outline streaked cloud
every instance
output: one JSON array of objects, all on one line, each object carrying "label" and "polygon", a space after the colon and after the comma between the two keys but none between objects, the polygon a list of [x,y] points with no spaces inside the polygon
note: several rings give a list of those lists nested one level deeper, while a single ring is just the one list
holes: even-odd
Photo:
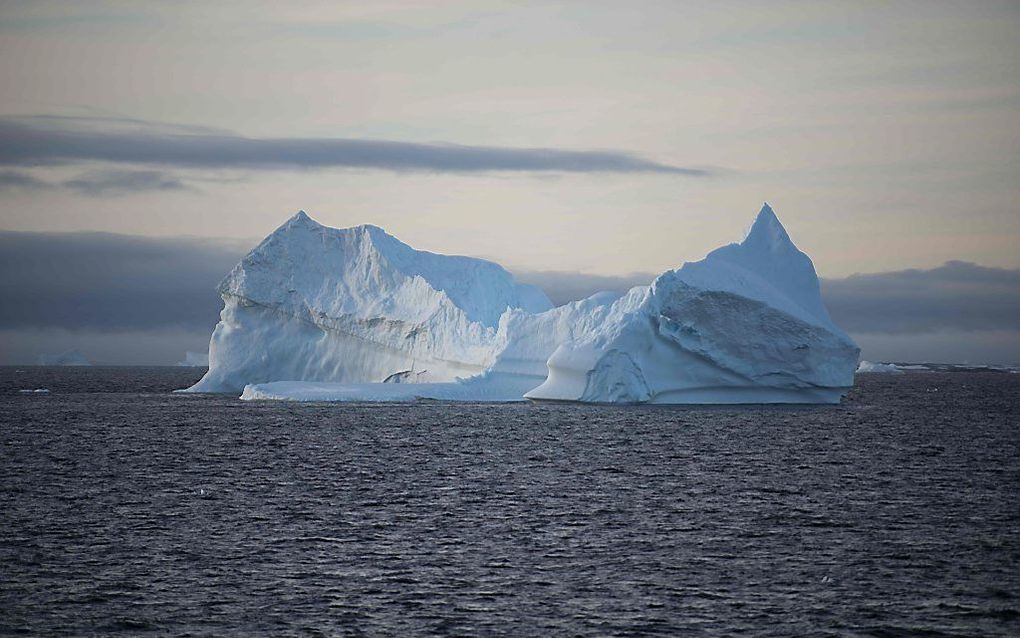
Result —
[{"label": "streaked cloud", "polygon": [[30,174],[19,171],[11,170],[0,171],[0,191],[7,190],[41,190],[49,188],[54,185],[44,180],[37,178]]},{"label": "streaked cloud", "polygon": [[63,181],[61,185],[81,194],[95,197],[124,195],[132,193],[152,191],[178,191],[191,189],[181,179],[160,171],[148,170],[135,171],[123,170],[104,170],[89,172],[73,179]]},{"label": "streaked cloud", "polygon": [[[69,179],[52,181],[40,178],[30,173],[16,170],[0,170],[0,191],[30,192],[51,190],[61,188],[77,194],[92,197],[108,197],[155,191],[185,191],[196,190],[179,176],[156,170],[127,170],[108,169],[87,171]],[[205,177],[203,181],[226,181]]]},{"label": "streaked cloud", "polygon": [[406,172],[441,172],[464,173],[498,172],[647,173],[701,177],[712,174],[708,169],[672,166],[621,151],[475,146],[440,143],[430,144],[372,139],[326,138],[252,138],[226,133],[167,130],[165,126],[104,127],[107,121],[88,118],[2,117],[0,121],[0,166],[41,166],[88,161],[171,166],[183,168],[268,170],[291,169],[354,168]]}]

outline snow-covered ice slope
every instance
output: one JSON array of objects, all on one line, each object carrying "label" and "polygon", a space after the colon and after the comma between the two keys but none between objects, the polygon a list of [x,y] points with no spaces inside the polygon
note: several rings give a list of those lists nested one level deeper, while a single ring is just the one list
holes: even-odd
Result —
[{"label": "snow-covered ice slope", "polygon": [[238,392],[248,399],[345,400],[404,400],[426,398],[457,400],[551,400],[620,403],[699,403],[836,402],[852,383],[859,350],[849,337],[832,324],[822,302],[812,261],[796,248],[768,205],[764,206],[743,242],[718,248],[701,261],[689,263],[623,295],[603,293],[553,309],[538,289],[517,284],[510,274],[492,262],[415,251],[372,225],[340,230],[324,228],[300,212],[248,254],[219,287],[225,304],[210,345],[210,370],[192,391]]},{"label": "snow-covered ice slope", "polygon": [[418,382],[445,382],[482,372],[492,363],[500,318],[509,307],[537,314],[552,307],[540,289],[516,283],[508,272],[495,263],[473,258],[441,255],[414,250],[375,226],[366,225],[345,229],[326,228],[299,212],[246,255],[218,287],[225,304],[210,343],[210,371],[190,390],[202,392],[240,392],[247,384],[286,380],[353,383],[382,382],[395,377]]}]

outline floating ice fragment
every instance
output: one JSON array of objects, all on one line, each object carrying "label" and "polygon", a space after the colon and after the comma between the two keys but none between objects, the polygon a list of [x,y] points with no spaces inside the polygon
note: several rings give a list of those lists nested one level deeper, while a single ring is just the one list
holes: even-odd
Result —
[{"label": "floating ice fragment", "polygon": [[904,371],[897,365],[889,363],[879,363],[867,361],[861,361],[856,371],[858,373],[891,373],[898,374]]}]

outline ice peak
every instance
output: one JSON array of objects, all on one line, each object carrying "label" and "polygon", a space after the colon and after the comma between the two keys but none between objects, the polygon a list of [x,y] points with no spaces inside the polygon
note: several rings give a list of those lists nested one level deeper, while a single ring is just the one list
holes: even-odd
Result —
[{"label": "ice peak", "polygon": [[783,245],[792,244],[790,237],[782,224],[769,204],[766,201],[746,234],[743,245],[754,245],[775,248]]},{"label": "ice peak", "polygon": [[377,238],[381,236],[392,237],[386,230],[378,226],[371,224],[361,224],[350,228],[351,231],[358,232],[365,234],[372,238]]},{"label": "ice peak", "polygon": [[317,227],[321,225],[310,217],[304,210],[300,210],[284,223],[283,227],[305,226],[306,227]]},{"label": "ice peak", "polygon": [[[770,206],[765,203],[741,243],[728,245],[712,251],[703,261],[685,264],[679,271],[688,283],[696,283],[704,287],[724,287],[731,292],[763,301],[792,315],[830,330],[835,330],[821,300],[817,276],[810,258],[797,248]],[[724,282],[722,273],[734,268],[740,274],[731,280]],[[748,289],[746,281],[757,281]]]},{"label": "ice peak", "polygon": [[[380,238],[393,237],[381,227],[370,224],[361,224],[342,229],[329,229],[335,232],[348,233],[357,236],[366,236],[370,239],[376,240]],[[328,228],[311,218],[304,210],[300,210],[281,226],[281,229],[290,229],[295,227],[316,229],[319,228],[326,229]]]},{"label": "ice peak", "polygon": [[375,250],[385,255],[389,259],[399,259],[403,256],[408,257],[413,253],[418,252],[380,227],[372,224],[363,224],[343,229],[339,232],[347,233],[370,246]]}]

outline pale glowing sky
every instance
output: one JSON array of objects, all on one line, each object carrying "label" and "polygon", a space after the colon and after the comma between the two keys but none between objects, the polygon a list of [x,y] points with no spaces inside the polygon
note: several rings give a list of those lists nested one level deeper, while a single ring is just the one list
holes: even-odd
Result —
[{"label": "pale glowing sky", "polygon": [[[417,248],[490,257],[510,267],[608,274],[659,272],[739,237],[766,199],[824,276],[936,266],[952,258],[1014,269],[1020,261],[1020,3],[972,2],[817,3],[550,2],[364,2],[280,7],[273,3],[55,3],[35,1],[0,3],[0,230],[103,230],[137,235],[260,238],[300,208],[330,226],[376,223]],[[35,156],[3,151],[4,135],[27,122],[36,137],[50,126],[98,133],[92,144],[118,132],[316,140],[346,138],[520,149],[620,152],[629,161],[699,170],[706,174],[588,168],[568,171],[545,168],[495,171],[439,167],[256,166],[177,159],[115,161],[91,148],[70,159],[46,147]],[[27,144],[40,148],[48,143],[29,136]]]}]

